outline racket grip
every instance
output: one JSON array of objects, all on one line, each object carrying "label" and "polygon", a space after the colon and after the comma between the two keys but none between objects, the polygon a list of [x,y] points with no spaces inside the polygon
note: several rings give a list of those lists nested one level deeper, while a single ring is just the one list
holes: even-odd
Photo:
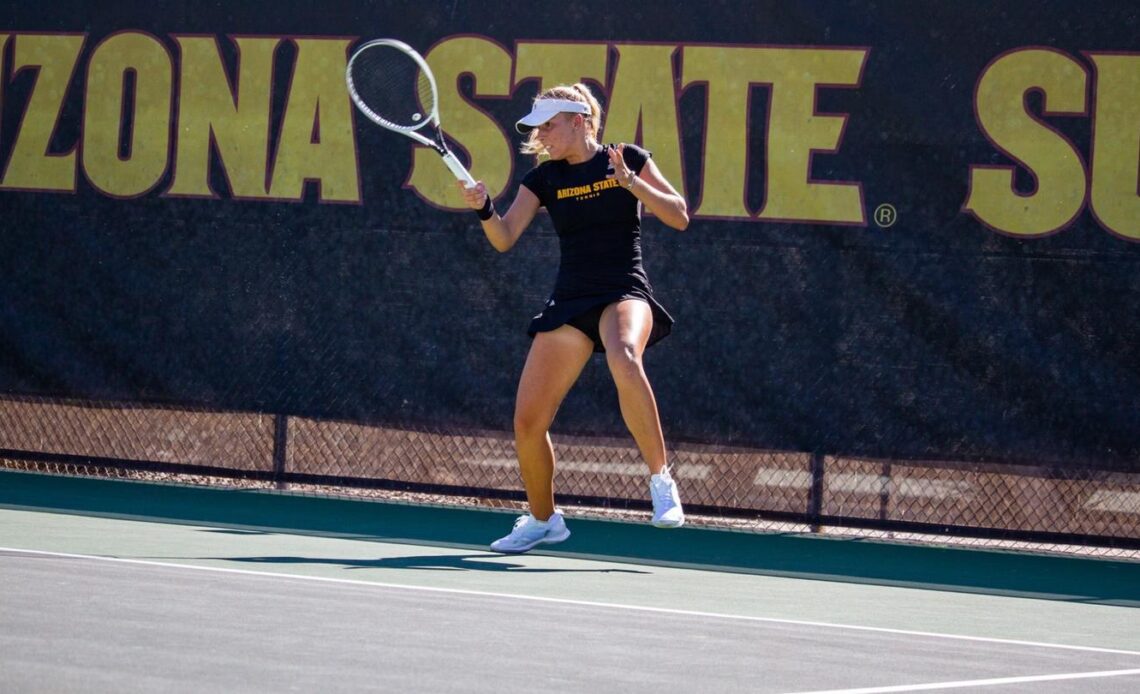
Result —
[{"label": "racket grip", "polygon": [[463,181],[468,189],[477,185],[475,180],[460,161],[450,152],[446,152],[442,156],[444,162],[458,180]]}]

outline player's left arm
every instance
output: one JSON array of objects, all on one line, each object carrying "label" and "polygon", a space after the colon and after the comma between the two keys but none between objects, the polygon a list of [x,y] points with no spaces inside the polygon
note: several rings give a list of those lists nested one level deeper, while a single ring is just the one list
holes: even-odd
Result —
[{"label": "player's left arm", "polygon": [[688,226],[689,220],[686,201],[662,174],[652,158],[648,158],[639,173],[635,173],[625,164],[621,151],[624,145],[610,149],[611,161],[614,165],[614,176],[622,186],[641,201],[645,208],[664,223],[678,230],[683,230]]}]

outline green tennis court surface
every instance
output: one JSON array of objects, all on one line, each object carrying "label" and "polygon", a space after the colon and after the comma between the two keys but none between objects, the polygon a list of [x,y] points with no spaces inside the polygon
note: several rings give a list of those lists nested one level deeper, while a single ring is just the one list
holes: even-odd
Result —
[{"label": "green tennis court surface", "polygon": [[485,543],[509,529],[512,515],[496,512],[0,472],[0,670],[13,691],[527,691],[540,687],[556,691],[747,691],[766,692],[975,690],[1009,692],[1130,692],[1140,690],[1140,566],[1134,563],[695,529],[663,531],[637,524],[571,519],[574,536],[561,546],[518,557],[485,552]]}]

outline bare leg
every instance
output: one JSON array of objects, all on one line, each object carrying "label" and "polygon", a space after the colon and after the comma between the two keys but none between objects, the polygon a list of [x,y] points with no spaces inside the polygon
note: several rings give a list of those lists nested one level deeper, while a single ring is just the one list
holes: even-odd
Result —
[{"label": "bare leg", "polygon": [[556,330],[536,335],[527,358],[519,383],[514,420],[516,448],[521,474],[532,516],[539,520],[547,520],[554,512],[553,475],[554,471],[554,453],[549,434],[549,429],[562,402],[592,354],[593,342],[577,328],[564,326]]},{"label": "bare leg", "polygon": [[652,474],[658,474],[667,464],[664,440],[655,398],[643,366],[642,357],[652,328],[653,318],[649,305],[640,300],[627,300],[608,306],[601,317],[600,332],[606,351],[607,362],[617,388],[622,416]]}]

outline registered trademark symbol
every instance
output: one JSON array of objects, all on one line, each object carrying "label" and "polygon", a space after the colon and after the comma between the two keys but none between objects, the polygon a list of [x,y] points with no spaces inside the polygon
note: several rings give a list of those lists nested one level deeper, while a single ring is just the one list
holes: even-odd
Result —
[{"label": "registered trademark symbol", "polygon": [[881,228],[888,228],[894,225],[897,220],[897,211],[891,204],[883,203],[875,209],[873,217],[876,224]]}]

